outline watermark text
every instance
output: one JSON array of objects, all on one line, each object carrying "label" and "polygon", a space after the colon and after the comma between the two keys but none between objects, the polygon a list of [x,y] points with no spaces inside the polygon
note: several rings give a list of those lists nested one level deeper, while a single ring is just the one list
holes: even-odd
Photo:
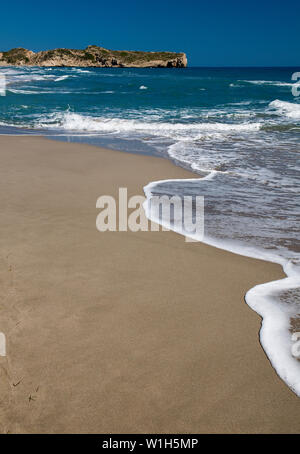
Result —
[{"label": "watermark text", "polygon": [[291,80],[294,81],[296,82],[293,84],[292,91],[293,96],[298,97],[300,94],[300,72],[296,72],[292,74]]},{"label": "watermark text", "polygon": [[143,231],[167,231],[172,230],[184,235],[187,242],[196,241],[202,241],[204,234],[204,196],[166,196],[168,195],[146,197],[139,195],[135,195],[128,198],[128,193],[127,188],[119,188],[118,200],[111,196],[107,195],[103,195],[98,198],[95,207],[101,210],[97,216],[96,221],[96,226],[99,232],[114,231],[130,231],[134,232]]},{"label": "watermark text", "polygon": [[0,74],[0,96],[6,96],[6,78],[4,74]]}]

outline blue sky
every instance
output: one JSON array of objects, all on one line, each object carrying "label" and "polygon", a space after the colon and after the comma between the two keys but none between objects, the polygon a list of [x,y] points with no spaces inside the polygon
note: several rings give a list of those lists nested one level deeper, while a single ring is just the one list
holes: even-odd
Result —
[{"label": "blue sky", "polygon": [[35,51],[58,47],[84,48],[89,44],[97,44],[110,49],[186,51],[190,66],[300,66],[300,0],[263,0],[259,1],[235,0],[172,0],[86,0],[18,1],[12,0],[1,3],[0,49],[5,50],[21,46]]}]

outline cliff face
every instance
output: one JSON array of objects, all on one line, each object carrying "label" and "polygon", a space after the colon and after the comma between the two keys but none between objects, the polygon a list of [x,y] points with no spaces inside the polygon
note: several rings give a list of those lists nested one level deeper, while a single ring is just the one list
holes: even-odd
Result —
[{"label": "cliff face", "polygon": [[58,49],[42,51],[35,53],[29,50],[22,48],[18,48],[5,52],[0,52],[0,66],[65,66],[70,67],[74,66],[83,67],[172,67],[181,68],[187,66],[187,58],[184,53],[166,52],[119,51],[108,50],[104,48],[96,46],[88,46],[85,50],[67,49]]}]

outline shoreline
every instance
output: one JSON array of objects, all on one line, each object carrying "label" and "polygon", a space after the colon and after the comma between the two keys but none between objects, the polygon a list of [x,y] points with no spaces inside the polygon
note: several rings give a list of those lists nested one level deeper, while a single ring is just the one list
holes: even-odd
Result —
[{"label": "shoreline", "polygon": [[[259,315],[262,319],[261,329],[259,333],[260,343],[270,362],[279,376],[296,395],[300,398],[300,359],[296,359],[291,355],[292,343],[290,332],[298,332],[293,328],[298,326],[297,315],[293,310],[282,310],[277,300],[281,292],[296,289],[300,287],[300,277],[296,267],[291,263],[279,255],[268,253],[266,250],[244,244],[237,245],[232,242],[218,239],[208,236],[200,241],[204,244],[229,252],[242,256],[265,261],[281,266],[282,270],[285,275],[282,279],[263,283],[255,286],[247,291],[244,298],[249,307]],[[186,181],[188,180],[184,179],[169,180],[154,181],[145,186],[144,190],[147,200],[151,199],[153,189],[157,186],[172,182]],[[203,177],[191,178],[188,181],[199,180],[211,180],[215,176],[216,172],[212,171]],[[189,236],[195,239],[198,237],[174,230],[178,234]],[[149,220],[152,220],[158,223],[157,219],[152,219],[147,209],[146,214]],[[170,225],[164,225],[165,227],[170,228]]]},{"label": "shoreline", "polygon": [[[148,180],[190,178],[193,174],[162,158],[133,155],[86,145],[29,137],[0,137],[3,166],[1,173],[3,215],[5,220],[2,227],[2,289],[12,304],[7,304],[8,358],[1,358],[2,372],[5,368],[9,380],[1,388],[1,396],[10,393],[2,430],[20,433],[70,432],[153,433],[289,433],[297,431],[298,399],[277,376],[266,359],[255,334],[259,329],[259,317],[242,302],[243,295],[254,285],[283,277],[277,265],[240,256],[199,243],[186,246],[182,237],[172,232],[106,232],[104,237],[95,228],[96,211],[94,207],[97,198],[101,193],[114,195],[119,186],[127,185],[131,194],[140,193]],[[56,341],[51,326],[65,335]],[[50,364],[63,366],[63,370],[52,370]],[[35,400],[27,401],[31,391]],[[78,388],[83,392],[81,397],[75,392]],[[81,363],[76,365],[78,354]]]}]

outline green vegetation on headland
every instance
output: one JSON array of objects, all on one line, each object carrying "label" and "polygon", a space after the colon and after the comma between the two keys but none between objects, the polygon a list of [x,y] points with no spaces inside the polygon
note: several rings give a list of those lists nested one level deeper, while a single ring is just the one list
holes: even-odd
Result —
[{"label": "green vegetation on headland", "polygon": [[3,52],[2,56],[2,60],[7,61],[7,63],[14,65],[19,64],[19,62],[22,62],[29,63],[29,58],[28,58],[26,53],[26,49],[22,48],[16,48],[6,52]]},{"label": "green vegetation on headland", "polygon": [[102,67],[183,67],[187,66],[187,59],[185,53],[167,52],[154,52],[132,51],[115,51],[106,49],[95,45],[92,45],[83,50],[60,48],[46,51],[42,51],[35,53],[29,50],[22,48],[18,48],[5,52],[0,52],[0,66],[8,65],[23,66],[79,66]]}]

